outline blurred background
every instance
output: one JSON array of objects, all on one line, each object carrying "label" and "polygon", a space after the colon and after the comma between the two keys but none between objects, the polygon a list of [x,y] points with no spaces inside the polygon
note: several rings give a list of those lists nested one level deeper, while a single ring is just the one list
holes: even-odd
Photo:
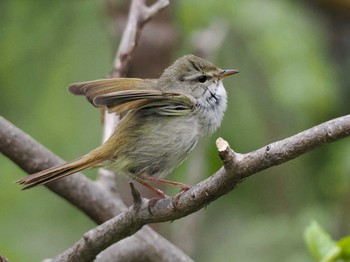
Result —
[{"label": "blurred background", "polygon": [[[225,0],[191,1],[179,0],[174,2],[145,27],[130,68],[129,76],[146,77],[159,77],[163,70],[178,57],[190,53],[200,55],[222,68],[240,69],[240,74],[224,80],[229,95],[228,110],[218,132],[199,146],[187,161],[167,178],[193,184],[209,176],[221,167],[215,144],[216,138],[220,136],[227,140],[235,151],[245,153],[297,133],[320,123],[348,113],[350,108],[350,4],[348,0],[279,1],[269,0]],[[72,1],[36,1],[1,0],[0,8],[0,114],[64,159],[69,160],[85,153],[100,144],[102,135],[100,115],[85,99],[70,95],[66,89],[70,83],[106,77],[110,72],[129,6],[129,1],[100,0]],[[179,221],[161,224],[156,229],[197,261],[312,261],[303,241],[303,231],[312,219],[316,219],[335,239],[350,234],[350,139],[345,139],[313,151],[295,160],[252,176],[230,193],[199,212]],[[26,174],[7,158],[0,154],[0,253],[13,261],[37,261],[47,257],[53,257],[68,248],[95,224],[81,212],[45,188],[39,188],[23,192],[12,182]],[[97,171],[88,171],[89,176],[94,178]],[[174,189],[168,188],[167,194],[175,194]]]}]

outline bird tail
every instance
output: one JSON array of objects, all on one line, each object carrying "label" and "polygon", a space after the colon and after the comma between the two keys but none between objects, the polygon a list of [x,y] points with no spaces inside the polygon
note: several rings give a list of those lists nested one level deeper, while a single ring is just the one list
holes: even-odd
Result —
[{"label": "bird tail", "polygon": [[58,166],[47,169],[36,173],[15,181],[17,183],[24,186],[22,189],[23,190],[38,186],[43,185],[47,183],[83,170],[97,165],[100,161],[100,159],[91,157],[89,154]]}]

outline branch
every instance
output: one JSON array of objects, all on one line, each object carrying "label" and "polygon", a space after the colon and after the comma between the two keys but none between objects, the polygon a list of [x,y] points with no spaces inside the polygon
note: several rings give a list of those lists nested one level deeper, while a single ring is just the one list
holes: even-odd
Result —
[{"label": "branch", "polygon": [[[103,190],[95,183],[82,174],[78,173],[73,175],[48,184],[47,187],[54,192],[61,196],[84,212],[98,224],[102,223],[118,214],[125,209],[125,205],[121,202],[116,201],[111,195],[111,191]],[[26,172],[30,174],[64,163],[64,161],[36,141],[31,137],[13,125],[4,118],[0,116],[0,151],[6,156],[13,161]]]},{"label": "branch", "polygon": [[[194,261],[187,256],[184,252],[172,244],[160,235],[156,233],[149,227],[144,227],[136,233],[131,237],[126,238],[111,246],[97,255],[95,262],[116,261],[136,261],[134,262],[143,261],[161,262],[166,261],[189,261],[187,262]],[[152,245],[148,244],[152,242]],[[161,245],[157,244],[161,242]]]},{"label": "branch", "polygon": [[[150,239],[144,237],[144,234],[137,234],[140,245],[134,242],[128,241],[130,238],[125,239],[124,244],[127,248],[126,250],[113,246],[109,250],[104,250],[108,247],[113,243],[125,238],[130,235],[130,231],[134,232],[135,225],[139,229],[143,226],[134,219],[141,208],[148,210],[148,200],[140,198],[138,193],[135,188],[132,187],[133,194],[137,194],[137,202],[125,212],[106,222],[101,226],[95,228],[86,233],[80,241],[72,247],[52,260],[50,260],[56,262],[63,261],[92,261],[96,259],[98,261],[106,261],[102,259],[105,258],[111,257],[114,261],[118,256],[119,260],[123,254],[127,256],[129,262],[132,257],[136,261],[173,261],[175,256],[176,261],[193,261],[174,246],[170,245],[166,253],[156,245],[153,245],[150,249],[147,243]],[[154,243],[162,237],[154,235]],[[103,249],[105,252],[96,257]],[[182,253],[184,256],[178,255]],[[115,226],[119,224],[121,226]]]},{"label": "branch", "polygon": [[[101,186],[101,184],[92,181],[80,173],[70,176],[50,183],[45,185],[51,190],[65,199],[88,215],[91,219],[100,224],[117,215],[121,212],[126,209],[125,204],[113,196],[113,192]],[[31,137],[13,125],[4,118],[0,116],[0,152],[16,163],[21,168],[26,172],[30,174],[63,163],[63,161],[49,150],[40,144]],[[153,244],[157,249],[162,255],[167,254],[172,256],[172,260],[177,261],[192,261],[182,251],[148,227],[144,227],[139,233],[131,238],[131,243],[137,243],[141,240],[150,250],[154,249]],[[127,249],[122,242],[117,244],[115,248],[121,249],[120,253],[126,254],[127,250],[132,251],[130,246]],[[125,244],[130,245],[130,242]]]},{"label": "branch", "polygon": [[[146,5],[146,0],[132,0],[128,16],[128,20],[120,42],[119,47],[114,60],[113,67],[111,73],[111,77],[114,78],[126,76],[130,63],[131,57],[137,45],[139,38],[141,30],[146,22],[147,22],[155,15],[169,4],[169,0],[160,0],[156,1],[153,5],[149,6]],[[114,114],[109,114],[106,109],[104,113],[104,119],[103,142],[107,141],[107,139],[111,136],[119,122],[119,117]],[[100,173],[99,179],[104,179]]]},{"label": "branch", "polygon": [[[169,4],[169,0],[159,0],[150,6],[146,6],[146,0],[133,0],[131,4],[127,23],[120,42],[118,50],[115,57],[111,74],[111,77],[115,78],[120,77],[126,76],[126,74],[130,64],[131,57],[137,45],[139,38],[141,30],[146,22],[147,22],[160,11],[165,8]],[[106,109],[104,113],[104,119],[103,142],[107,141],[114,131],[119,121],[119,117],[114,114],[109,114]],[[103,174],[110,173],[107,171],[102,171],[99,175],[99,180],[105,179]]]},{"label": "branch", "polygon": [[[224,21],[213,19],[207,27],[196,30],[192,33],[190,37],[192,45],[192,53],[209,61],[215,60],[218,52],[222,47],[229,30],[228,24]],[[198,212],[185,219],[180,221],[178,225],[171,235],[171,241],[189,255],[194,254],[198,244],[199,230],[204,222],[205,212]],[[187,174],[184,183],[191,185],[201,180],[204,172],[208,168],[208,164],[205,155],[204,143],[199,143],[192,154],[191,161],[189,162]]]},{"label": "branch", "polygon": [[[169,4],[169,0],[158,0],[150,6],[146,6],[146,0],[132,0],[127,22],[115,57],[111,74],[111,77],[121,77],[126,76],[130,63],[131,57],[136,47],[144,24]],[[135,240],[128,243],[119,243],[106,250],[103,255],[105,257],[120,257],[120,255],[124,255],[129,258],[138,254],[143,251],[138,243],[142,237],[143,247],[149,250],[153,250],[158,252],[157,256],[154,256],[152,260],[156,257],[160,258],[160,261],[167,261],[171,258],[171,260],[184,261],[188,261],[191,259],[183,253],[183,252],[149,228],[146,227],[133,238]],[[109,114],[107,110],[104,113],[104,119],[103,142],[104,142],[111,136],[119,122],[119,117],[114,114]],[[115,180],[109,178],[114,177],[111,171],[104,169],[100,169],[97,181],[101,182],[106,186],[110,186],[110,188],[114,188]],[[147,254],[151,254],[151,252],[147,252]]]},{"label": "branch", "polygon": [[88,232],[71,248],[55,259],[54,261],[89,261],[95,258],[104,249],[114,243],[122,239],[135,233],[145,225],[149,223],[172,221],[188,215],[206,206],[221,196],[231,191],[241,182],[246,178],[258,172],[273,166],[286,162],[299,156],[321,145],[335,141],[350,135],[350,114],[324,123],[280,141],[272,143],[262,148],[250,153],[244,154],[235,153],[229,146],[227,142],[220,138],[217,141],[217,147],[224,166],[213,175],[182,194],[176,201],[176,209],[174,206],[174,199],[167,197],[156,202],[152,207],[152,213],[149,212],[149,200],[144,199],[138,200],[137,207],[136,204],[112,219],[93,229]]},{"label": "branch", "polygon": [[131,3],[127,24],[122,36],[122,38],[114,62],[113,68],[111,73],[111,77],[118,77],[125,76],[129,66],[132,54],[137,44],[141,30],[145,23],[147,22],[155,15],[169,4],[169,0],[160,0],[156,1],[153,5],[149,6],[146,5],[146,0],[133,0]]},{"label": "branch", "polygon": [[[108,171],[98,183],[93,182],[81,174],[76,174],[56,182],[51,183],[47,186],[53,191],[64,198],[87,214],[91,218],[99,224],[116,215],[126,208],[119,198],[115,198],[114,185],[111,181]],[[50,151],[39,144],[33,139],[9,123],[4,118],[0,117],[0,150],[29,174],[60,164],[64,162]],[[134,0],[130,9],[129,21],[123,35],[122,42],[119,47],[115,61],[111,76],[114,77],[119,77],[125,74],[129,64],[131,55],[135,47],[142,27],[148,21],[158,12],[168,5],[168,0],[161,0],[148,7],[143,0]],[[129,244],[142,241],[144,247],[158,253],[158,257],[163,261],[169,260],[184,261],[190,261],[191,259],[175,246],[160,236],[150,228],[144,227],[136,236],[132,237],[130,243],[119,243],[113,246],[113,251],[116,255],[116,249],[120,250],[119,252],[129,257],[128,251],[135,253],[138,246]],[[118,118],[108,115],[105,124],[104,140],[106,140],[114,129],[118,122]],[[103,255],[108,255],[108,249]],[[124,248],[126,244],[128,248]]]}]

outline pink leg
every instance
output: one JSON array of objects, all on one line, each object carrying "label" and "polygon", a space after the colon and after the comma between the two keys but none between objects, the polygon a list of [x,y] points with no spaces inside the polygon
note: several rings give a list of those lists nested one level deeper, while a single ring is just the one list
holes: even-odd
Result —
[{"label": "pink leg", "polygon": [[144,178],[133,177],[134,181],[135,180],[152,191],[153,192],[157,194],[160,198],[164,198],[166,197],[165,193],[161,190],[149,184],[144,181]]},{"label": "pink leg", "polygon": [[145,177],[141,177],[145,180],[154,181],[154,182],[158,182],[162,183],[176,186],[181,188],[181,191],[186,191],[190,189],[191,187],[191,186],[178,182],[171,181],[157,178],[155,177],[147,176],[143,176]]}]

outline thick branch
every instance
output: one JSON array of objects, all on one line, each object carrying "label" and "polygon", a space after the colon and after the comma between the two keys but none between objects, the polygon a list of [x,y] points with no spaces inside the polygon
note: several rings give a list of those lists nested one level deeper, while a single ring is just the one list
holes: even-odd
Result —
[{"label": "thick branch", "polygon": [[[335,141],[350,135],[350,114],[327,122],[280,141],[276,142],[250,153],[244,154],[238,154],[230,149],[227,142],[218,138],[217,145],[221,159],[223,160],[224,166],[211,177],[201,182],[181,195],[176,202],[176,209],[174,206],[174,198],[164,198],[152,205],[152,215],[149,211],[149,204],[148,200],[142,199],[141,203],[138,203],[137,208],[131,207],[121,214],[90,231],[77,243],[63,254],[64,258],[69,258],[68,261],[76,261],[82,258],[87,259],[92,259],[109,245],[135,233],[143,226],[149,223],[171,221],[183,217],[196,211],[209,204],[216,199],[230,191],[245,178],[260,171],[279,164],[286,162],[299,156],[321,145]],[[60,256],[57,261],[62,261]]]},{"label": "thick branch", "polygon": [[251,153],[242,155],[242,159],[235,172],[241,177],[247,177],[253,174],[268,168],[285,162],[293,159],[309,151],[327,143],[330,143],[346,137],[350,135],[350,115],[346,115],[329,121],[299,133],[293,136],[270,144]]},{"label": "thick branch", "polygon": [[[87,214],[92,219],[99,224],[120,213],[125,207],[123,203],[116,201],[111,201],[114,199],[111,195],[110,191],[104,190],[92,181],[80,173],[73,175],[48,184],[47,187],[57,194],[61,196]],[[64,161],[55,155],[49,150],[40,144],[31,137],[0,116],[0,151],[14,162],[26,172],[30,174],[46,169],[50,167],[64,163]]]},{"label": "thick branch", "polygon": [[[194,261],[185,254],[185,253],[148,227],[143,227],[142,229],[133,235],[133,237],[129,237],[122,240],[106,249],[97,255],[95,262],[115,261],[136,261],[134,262],[145,261],[159,262],[168,261],[185,261],[189,262]],[[150,243],[154,243],[151,246]],[[161,242],[161,245],[157,244]]]},{"label": "thick branch", "polygon": [[[93,261],[99,253],[108,248],[111,244],[119,241],[134,233],[143,226],[143,222],[134,220],[138,218],[137,214],[139,213],[141,208],[148,210],[148,200],[139,198],[138,203],[129,208],[127,212],[125,212],[106,222],[101,226],[95,228],[86,233],[80,241],[68,250],[52,260],[53,262],[74,261]],[[165,251],[154,245],[150,248],[148,245],[149,237],[145,238],[144,234],[136,234],[138,237],[138,241],[141,241],[142,245],[135,247],[135,243],[127,241],[123,244],[131,244],[127,246],[128,250],[122,250],[119,248],[112,248],[104,254],[99,255],[99,260],[104,256],[111,256],[111,251],[113,251],[112,257],[114,262],[117,258],[121,258],[115,254],[123,255],[125,251],[129,262],[131,257],[133,256],[135,261],[192,261],[189,257],[182,253],[182,251],[171,245],[169,245],[169,249]],[[153,243],[159,242],[159,238],[162,239],[162,237],[152,234],[155,238]],[[136,251],[136,255],[140,252],[140,256],[134,258]]]},{"label": "thick branch", "polygon": [[[102,223],[118,214],[126,209],[125,205],[113,196],[111,191],[92,181],[81,174],[73,175],[45,185],[54,192],[64,198],[70,203],[74,205],[85,213],[98,224]],[[0,151],[25,171],[30,174],[63,163],[62,160],[25,133],[0,116]],[[142,242],[150,248],[153,245],[157,246],[157,250],[162,254],[166,254],[176,261],[192,261],[184,253],[172,244],[148,227],[144,227],[139,233],[130,239],[138,238],[133,242],[137,243],[142,234]],[[123,243],[118,243],[115,248],[122,249],[121,253],[125,255],[127,251],[123,247]]]}]

